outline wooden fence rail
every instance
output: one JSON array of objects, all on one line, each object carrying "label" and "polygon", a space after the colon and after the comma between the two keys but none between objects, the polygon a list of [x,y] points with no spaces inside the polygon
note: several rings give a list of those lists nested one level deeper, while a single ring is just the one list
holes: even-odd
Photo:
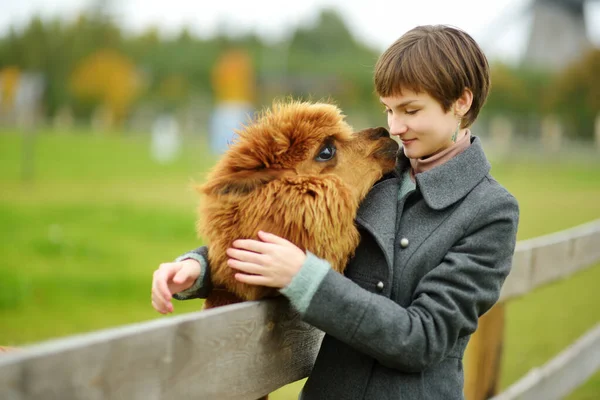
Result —
[{"label": "wooden fence rail", "polygon": [[0,358],[0,400],[27,400],[166,399],[256,399],[288,383],[307,376],[316,356],[322,333],[302,322],[283,299],[244,303],[205,311],[45,342],[14,353],[7,353]]},{"label": "wooden fence rail", "polygon": [[567,395],[582,384],[600,368],[600,323],[557,356],[542,367],[533,369],[523,378],[511,386],[501,394],[491,400],[534,400],[538,399],[551,400],[560,399]]},{"label": "wooden fence rail", "polygon": [[[578,271],[591,266],[600,261],[600,219],[566,230],[517,243],[511,272],[503,287],[498,304],[480,319],[479,327],[469,343],[466,361],[468,371],[465,380],[465,395],[468,400],[479,400],[491,398],[498,393],[504,334],[505,303],[512,299],[529,293],[535,289],[559,280],[565,279]],[[539,400],[547,400],[544,396]]]},{"label": "wooden fence rail", "polygon": [[503,287],[500,299],[501,302],[523,295],[539,287],[555,281],[563,279],[582,269],[589,267],[600,260],[600,220],[596,220],[586,224],[566,230],[532,239],[518,242],[516,248],[511,272]]},{"label": "wooden fence rail", "polygon": [[[0,400],[129,399],[160,400],[165,399],[254,399],[308,375],[320,343],[322,333],[302,322],[283,298],[258,302],[249,302],[207,311],[166,318],[37,344],[0,357]],[[469,346],[475,348],[467,362],[476,366],[468,369],[465,394],[469,400],[486,399],[496,393],[500,360],[504,313],[502,302],[527,293],[536,288],[566,277],[579,270],[600,261],[600,219],[591,223],[554,234],[518,243],[512,272],[503,288],[500,304],[482,318],[480,325]],[[496,399],[548,399],[552,397],[536,397],[554,390],[547,383],[566,379],[572,368],[591,376],[599,368],[600,328],[596,327],[593,331],[547,365],[528,375]],[[570,379],[567,390],[575,388],[581,381]]]}]

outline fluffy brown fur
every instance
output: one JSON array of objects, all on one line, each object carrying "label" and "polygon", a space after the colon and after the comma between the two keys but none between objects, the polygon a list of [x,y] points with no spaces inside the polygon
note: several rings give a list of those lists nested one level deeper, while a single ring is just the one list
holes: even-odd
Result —
[{"label": "fluffy brown fur", "polygon": [[[301,248],[329,261],[336,271],[342,272],[358,244],[359,236],[354,221],[359,204],[376,181],[393,169],[398,146],[383,128],[368,129],[354,134],[339,109],[333,105],[293,102],[277,103],[238,133],[239,137],[213,168],[204,185],[197,188],[204,197],[199,207],[198,233],[208,242],[211,278],[216,288],[206,301],[205,309],[244,300],[254,300],[277,294],[276,290],[244,284],[235,280],[233,271],[227,264],[226,250],[238,238],[257,238],[257,231],[262,230],[286,238]],[[326,146],[335,147],[335,155],[327,161],[318,156]]]}]

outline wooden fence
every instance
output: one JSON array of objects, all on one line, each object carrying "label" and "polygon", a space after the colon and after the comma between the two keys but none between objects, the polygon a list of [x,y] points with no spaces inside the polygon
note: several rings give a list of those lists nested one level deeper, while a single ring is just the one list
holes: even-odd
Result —
[{"label": "wooden fence", "polygon": [[[301,321],[283,298],[271,300],[244,303],[217,309],[183,315],[36,344],[19,351],[0,356],[0,400],[138,399],[255,399],[284,385],[308,376],[323,334]],[[500,303],[481,318],[479,328],[469,344],[465,393],[468,400],[488,399],[497,393],[504,319],[504,303],[515,297],[525,295],[534,289],[560,279],[600,261],[600,219],[591,223],[554,234],[518,243],[513,262],[513,269],[503,289]],[[600,368],[600,323],[582,338],[544,366],[529,373],[493,400],[532,399],[557,399],[570,392]]]}]

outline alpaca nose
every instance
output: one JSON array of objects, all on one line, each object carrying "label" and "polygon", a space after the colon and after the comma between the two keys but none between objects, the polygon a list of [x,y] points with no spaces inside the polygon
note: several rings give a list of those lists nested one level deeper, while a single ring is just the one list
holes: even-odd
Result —
[{"label": "alpaca nose", "polygon": [[379,139],[383,137],[390,137],[390,135],[387,129],[383,127],[378,127],[372,129],[369,136],[371,140],[375,140]]}]

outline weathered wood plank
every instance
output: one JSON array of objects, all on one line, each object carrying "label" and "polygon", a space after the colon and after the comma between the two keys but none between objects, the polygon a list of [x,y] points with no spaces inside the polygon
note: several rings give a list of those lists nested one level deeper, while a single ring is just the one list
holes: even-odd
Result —
[{"label": "weathered wood plank", "polygon": [[567,277],[578,271],[589,267],[600,261],[600,220],[596,220],[589,223],[560,232],[524,241],[518,241],[513,259],[513,267],[502,289],[500,301],[505,301],[525,294],[537,288]]},{"label": "weathered wood plank", "polygon": [[532,251],[530,246],[521,246],[518,242],[517,248],[513,257],[512,268],[502,288],[499,301],[502,302],[510,298],[516,297],[525,294],[530,291],[532,279]]},{"label": "weathered wood plank", "polygon": [[581,235],[573,239],[574,243],[573,248],[573,271],[577,270],[593,264],[600,260],[600,228],[595,231],[592,231],[585,235]]},{"label": "weathered wood plank", "polygon": [[478,327],[476,331],[469,342],[469,348],[465,355],[467,366],[465,378],[465,398],[468,400],[485,400],[497,393],[499,386],[500,370],[504,336],[505,310],[505,304],[499,303],[480,318]]},{"label": "weathered wood plank", "polygon": [[542,243],[532,249],[532,267],[531,288],[535,288],[540,287],[551,282],[559,280],[564,277],[571,274],[573,269],[571,266],[571,244],[572,240],[566,237],[565,240],[558,242]]},{"label": "weathered wood plank", "polygon": [[527,375],[498,396],[492,398],[492,400],[546,400],[561,399],[579,386],[600,369],[600,324],[597,324],[594,328],[556,357],[543,366],[530,371]]},{"label": "weathered wood plank", "polygon": [[[588,267],[600,260],[600,220],[557,233],[517,243],[511,272],[502,288],[499,302],[503,303],[513,298],[526,294],[536,288],[566,277],[580,269]],[[490,398],[494,393],[494,383],[499,382],[499,362],[502,356],[497,353],[497,348],[501,348],[502,326],[497,326],[498,332],[493,331],[492,327],[501,320],[498,314],[496,322],[487,321],[485,315],[480,321],[480,326],[471,341],[467,350],[467,372],[465,384],[465,392],[467,400],[476,400]],[[487,341],[479,343],[480,337],[485,337]]]},{"label": "weathered wood plank", "polygon": [[22,351],[0,357],[0,398],[9,400],[66,399],[248,399],[257,398],[289,383],[307,376],[311,368],[323,334],[301,321],[283,298],[265,301],[245,303],[108,330],[51,341],[29,347]]}]

